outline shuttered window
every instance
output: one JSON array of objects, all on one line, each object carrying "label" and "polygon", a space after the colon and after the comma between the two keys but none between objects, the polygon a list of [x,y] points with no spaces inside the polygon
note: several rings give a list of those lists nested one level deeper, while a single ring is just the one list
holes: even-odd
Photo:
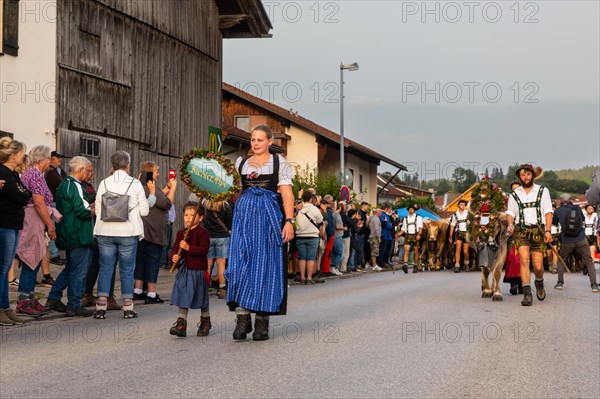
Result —
[{"label": "shuttered window", "polygon": [[19,0],[0,0],[0,4],[2,5],[2,18],[0,23],[2,30],[2,54],[17,56],[19,47],[18,44],[19,9]]}]

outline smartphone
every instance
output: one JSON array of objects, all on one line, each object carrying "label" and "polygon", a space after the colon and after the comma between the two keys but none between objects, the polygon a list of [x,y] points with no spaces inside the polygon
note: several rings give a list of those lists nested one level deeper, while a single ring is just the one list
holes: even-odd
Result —
[{"label": "smartphone", "polygon": [[170,169],[169,172],[169,180],[171,179],[175,179],[176,177],[176,170],[174,169]]},{"label": "smartphone", "polygon": [[154,180],[153,176],[153,172],[149,171],[151,172],[145,172],[144,179],[147,184],[148,181],[152,181]]}]

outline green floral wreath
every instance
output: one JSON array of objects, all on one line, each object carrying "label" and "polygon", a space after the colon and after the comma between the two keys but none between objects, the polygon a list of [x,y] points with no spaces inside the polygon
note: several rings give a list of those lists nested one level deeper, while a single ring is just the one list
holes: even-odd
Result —
[{"label": "green floral wreath", "polygon": [[[227,201],[241,190],[241,179],[235,168],[235,165],[227,158],[220,154],[212,152],[206,149],[201,149],[195,148],[185,155],[182,159],[180,166],[180,178],[185,183],[189,190],[199,197],[215,203]],[[212,159],[216,161],[224,168],[228,175],[233,176],[233,186],[227,191],[216,195],[204,190],[200,189],[192,183],[190,174],[186,170],[189,163],[193,158],[203,158]]]},{"label": "green floral wreath", "polygon": [[[471,199],[469,215],[469,219],[471,223],[473,240],[477,240],[480,236],[492,241],[495,236],[498,225],[498,214],[504,211],[505,203],[504,194],[501,188],[486,176],[475,186],[471,194]],[[489,215],[489,221],[487,225],[481,225],[481,217]]]}]

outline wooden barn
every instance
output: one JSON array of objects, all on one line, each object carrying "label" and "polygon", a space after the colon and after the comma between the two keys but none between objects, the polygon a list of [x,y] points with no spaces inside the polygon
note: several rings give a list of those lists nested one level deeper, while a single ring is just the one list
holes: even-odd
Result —
[{"label": "wooden barn", "polygon": [[[247,18],[245,23],[232,23],[229,14],[240,15],[242,6],[259,14],[265,13],[260,1],[221,1],[187,0],[179,1],[152,0],[136,1],[108,0],[78,0],[59,3],[57,32],[58,42],[57,60],[58,72],[57,107],[58,151],[67,155],[83,154],[95,160],[98,180],[110,171],[109,156],[115,149],[124,149],[130,153],[135,163],[132,168],[137,171],[142,161],[152,161],[160,165],[163,177],[167,175],[169,168],[177,168],[182,154],[195,146],[207,147],[209,126],[221,126],[222,37],[251,37],[267,34],[271,26],[265,14],[260,18]],[[220,27],[220,20],[233,31]]]},{"label": "wooden barn", "polygon": [[[53,100],[38,104],[24,102],[16,95],[1,106],[3,114],[16,116],[4,118],[0,129],[31,146],[43,143],[68,156],[85,155],[95,163],[94,185],[110,173],[110,156],[118,149],[128,151],[132,157],[132,173],[137,174],[143,161],[153,161],[160,166],[160,186],[166,184],[169,169],[177,169],[182,154],[194,147],[207,147],[209,126],[221,127],[222,38],[267,38],[272,27],[261,0],[69,0],[56,2],[52,10],[56,15],[40,22],[24,15],[20,18],[3,21],[4,25],[18,30],[12,37],[18,37],[17,52],[5,52],[0,59],[3,72],[12,71],[8,80],[40,81],[40,74],[46,72],[54,79],[55,94]],[[39,115],[50,115],[43,123],[28,125],[32,111]],[[187,192],[182,187],[178,192],[178,203],[187,198]],[[14,4],[15,0],[0,0],[3,9]],[[33,54],[42,48],[51,50],[33,59]],[[37,0],[27,1],[27,10],[31,9]]]}]

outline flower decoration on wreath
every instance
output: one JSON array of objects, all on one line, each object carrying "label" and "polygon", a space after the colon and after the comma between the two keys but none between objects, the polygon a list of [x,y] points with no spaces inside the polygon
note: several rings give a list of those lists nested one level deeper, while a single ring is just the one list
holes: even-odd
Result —
[{"label": "flower decoration on wreath", "polygon": [[180,166],[180,178],[185,183],[189,190],[199,197],[203,199],[207,208],[212,209],[217,208],[225,202],[230,199],[241,190],[241,179],[233,163],[223,155],[204,149],[195,148],[183,157]]},{"label": "flower decoration on wreath", "polygon": [[[488,177],[486,176],[474,187],[471,193],[471,200],[469,214],[469,218],[472,229],[472,236],[474,240],[481,238],[485,238],[489,241],[494,239],[498,225],[498,214],[505,210],[505,201],[504,194],[501,188]],[[482,217],[488,217],[490,221],[485,225],[481,225]]]}]

